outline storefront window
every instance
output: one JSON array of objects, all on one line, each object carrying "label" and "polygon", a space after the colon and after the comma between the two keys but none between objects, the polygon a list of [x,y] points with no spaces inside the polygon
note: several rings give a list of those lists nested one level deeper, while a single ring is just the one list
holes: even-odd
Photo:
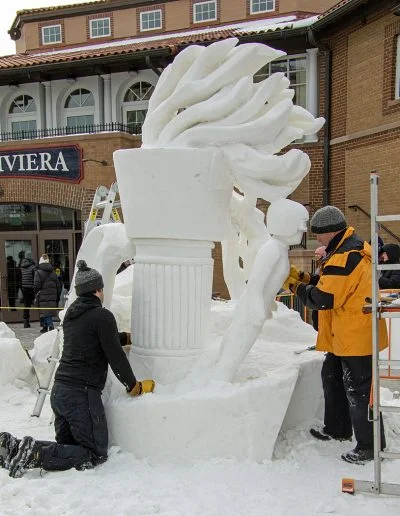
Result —
[{"label": "storefront window", "polygon": [[74,210],[62,207],[41,205],[43,206],[39,206],[39,224],[40,230],[54,230],[69,229],[73,229]]},{"label": "storefront window", "polygon": [[36,206],[32,204],[4,204],[0,206],[0,231],[24,231],[35,230],[37,229]]}]

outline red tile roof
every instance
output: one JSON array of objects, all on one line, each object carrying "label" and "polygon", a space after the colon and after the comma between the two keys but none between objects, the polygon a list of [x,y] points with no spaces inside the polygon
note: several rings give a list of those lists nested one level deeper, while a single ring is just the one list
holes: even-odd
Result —
[{"label": "red tile roof", "polygon": [[118,41],[112,41],[101,44],[88,44],[73,48],[66,48],[29,52],[0,57],[0,70],[24,68],[30,66],[77,61],[102,57],[129,54],[142,51],[149,51],[159,49],[174,49],[175,47],[195,43],[201,43],[234,37],[246,36],[256,34],[306,27],[316,20],[316,16],[302,19],[292,15],[282,17],[272,18],[209,28],[183,31],[173,34],[168,34],[150,37],[130,38]]},{"label": "red tile roof", "polygon": [[17,11],[17,15],[25,15],[38,13],[43,12],[53,11],[60,10],[66,8],[72,8],[97,4],[106,4],[110,3],[109,0],[94,0],[90,2],[81,3],[77,3],[62,5],[34,8],[28,9],[24,9]]}]

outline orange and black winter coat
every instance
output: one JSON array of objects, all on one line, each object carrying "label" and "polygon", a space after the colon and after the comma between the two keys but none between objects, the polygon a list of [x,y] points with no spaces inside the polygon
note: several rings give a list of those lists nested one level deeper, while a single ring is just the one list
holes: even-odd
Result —
[{"label": "orange and black winter coat", "polygon": [[[305,305],[314,310],[318,310],[318,327],[317,350],[330,352],[338,356],[364,356],[372,354],[372,314],[363,314],[362,310],[366,297],[371,297],[372,287],[371,260],[371,248],[369,244],[361,240],[355,233],[353,228],[349,227],[334,237],[327,247],[327,256],[321,268],[321,273],[316,286],[300,284],[296,293]],[[387,337],[386,324],[384,320],[378,321],[380,349],[387,347]]]}]

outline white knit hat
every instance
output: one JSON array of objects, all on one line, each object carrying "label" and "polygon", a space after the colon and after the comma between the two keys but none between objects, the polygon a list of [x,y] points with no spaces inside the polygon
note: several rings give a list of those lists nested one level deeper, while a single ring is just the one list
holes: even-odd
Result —
[{"label": "white knit hat", "polygon": [[39,264],[45,263],[49,263],[49,258],[47,254],[44,254],[40,257]]}]

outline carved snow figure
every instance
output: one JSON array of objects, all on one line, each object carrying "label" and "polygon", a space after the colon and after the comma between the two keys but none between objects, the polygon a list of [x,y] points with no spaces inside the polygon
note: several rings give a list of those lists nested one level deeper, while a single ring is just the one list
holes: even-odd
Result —
[{"label": "carved snow figure", "polygon": [[217,380],[231,381],[236,371],[257,339],[266,320],[272,317],[272,311],[276,296],[289,273],[290,266],[288,256],[289,245],[298,245],[301,241],[303,234],[307,230],[308,212],[303,205],[287,199],[279,199],[272,202],[267,213],[267,228],[271,236],[262,246],[258,252],[246,288],[240,298],[234,311],[232,323],[223,339],[213,377]]},{"label": "carved snow figure", "polygon": [[[143,144],[141,149],[118,150],[113,154],[127,234],[136,247],[132,311],[132,329],[135,335],[131,358],[139,376],[155,378],[160,383],[171,383],[184,377],[204,350],[207,337],[211,298],[213,262],[210,256],[214,241],[222,241],[230,247],[230,252],[223,251],[228,283],[234,296],[239,296],[250,273],[251,261],[268,236],[254,210],[258,196],[270,202],[285,197],[294,190],[309,171],[311,161],[300,149],[293,149],[285,154],[277,155],[286,145],[308,134],[316,133],[324,123],[291,101],[295,91],[288,89],[289,80],[280,72],[259,83],[254,83],[253,76],[261,67],[284,54],[265,45],[252,43],[236,46],[239,40],[232,38],[205,47],[193,45],[181,52],[163,72],[149,102],[149,108],[143,128]],[[239,266],[240,252],[249,262],[242,271]],[[243,199],[238,200],[233,192],[234,185],[243,193]],[[249,248],[241,253],[239,242],[250,241]],[[233,215],[230,223],[230,208]]]}]

